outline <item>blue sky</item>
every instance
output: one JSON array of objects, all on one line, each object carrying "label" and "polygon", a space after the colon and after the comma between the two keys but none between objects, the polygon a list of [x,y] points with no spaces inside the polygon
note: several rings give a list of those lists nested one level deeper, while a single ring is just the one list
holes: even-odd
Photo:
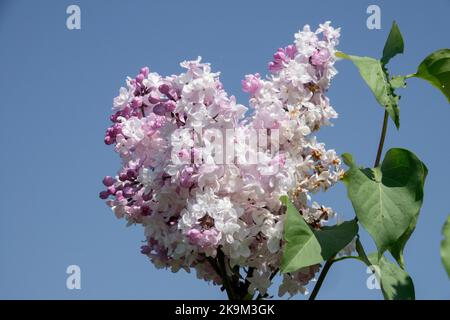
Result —
[{"label": "blue sky", "polygon": [[[134,75],[144,64],[162,74],[179,73],[179,61],[200,56],[212,63],[213,70],[222,70],[221,79],[228,91],[244,104],[249,97],[241,92],[240,81],[245,74],[256,72],[265,73],[267,64],[276,48],[292,42],[294,33],[305,24],[313,26],[328,20],[342,27],[341,50],[350,54],[380,56],[392,19],[397,20],[405,39],[405,54],[393,59],[390,66],[394,74],[411,74],[426,55],[437,49],[450,46],[448,31],[449,0],[405,1],[273,1],[105,1],[14,1],[0,0],[0,7],[0,145],[1,183],[0,190],[0,298],[59,299],[162,299],[166,298],[217,299],[226,297],[217,288],[197,280],[194,274],[178,273],[155,269],[139,251],[143,235],[140,227],[126,228],[98,198],[102,176],[115,173],[119,166],[118,156],[102,142],[112,101],[127,75]],[[425,82],[411,78],[401,100],[401,131],[389,126],[386,148],[393,146],[411,149],[428,165],[429,171],[424,204],[417,229],[406,248],[406,263],[415,283],[417,299],[450,299],[450,283],[441,264],[439,254],[440,230],[449,210],[449,165],[450,106],[438,91]],[[333,105],[340,115],[334,127],[321,130],[320,139],[340,153],[351,152],[359,163],[371,166],[374,160],[383,113],[360,78],[355,67],[345,60],[336,64],[339,72],[329,93]],[[324,299],[381,299],[381,291],[366,288],[366,268],[356,261],[344,261],[333,266],[318,297]],[[316,198],[350,219],[353,215],[351,205],[346,198],[343,184]],[[81,7],[81,30],[69,31],[66,27],[66,7],[75,3]],[[66,267],[73,264],[81,267],[81,290],[67,290],[66,285]],[[368,30],[366,9],[372,3],[381,7],[382,30]],[[363,241],[370,252],[375,246],[364,233]]]}]

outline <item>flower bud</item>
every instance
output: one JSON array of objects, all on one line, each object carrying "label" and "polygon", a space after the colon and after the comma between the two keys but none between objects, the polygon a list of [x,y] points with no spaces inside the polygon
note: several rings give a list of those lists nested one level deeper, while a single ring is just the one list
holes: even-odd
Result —
[{"label": "flower bud", "polygon": [[170,87],[168,84],[161,84],[159,87],[159,91],[163,94],[168,94],[171,88]]},{"label": "flower bud", "polygon": [[109,176],[105,176],[102,182],[103,182],[104,185],[108,187],[114,184],[116,181],[113,177]]},{"label": "flower bud", "polygon": [[126,172],[121,172],[119,175],[119,180],[122,181],[126,181],[128,178]]},{"label": "flower bud", "polygon": [[143,74],[138,74],[135,79],[137,83],[142,83],[145,78]]},{"label": "flower bud", "polygon": [[297,52],[297,50],[296,46],[291,44],[292,45],[288,45],[285,49],[285,54],[290,57],[288,58],[294,59]]},{"label": "flower bud", "polygon": [[106,145],[110,145],[114,143],[114,140],[111,136],[107,135],[106,137],[105,135],[104,142]]},{"label": "flower bud", "polygon": [[275,60],[279,60],[284,61],[286,58],[285,53],[282,51],[277,51],[273,56]]},{"label": "flower bud", "polygon": [[153,112],[156,114],[161,116],[165,115],[165,114],[167,111],[165,104],[161,103],[160,103],[155,106],[154,105]]},{"label": "flower bud", "polygon": [[145,77],[147,77],[150,71],[148,67],[144,67],[140,69],[140,74],[141,74]]},{"label": "flower bud", "polygon": [[151,253],[151,249],[148,245],[144,245],[142,246],[141,247],[141,253],[147,255]]},{"label": "flower bud", "polygon": [[137,173],[136,174],[136,170],[132,169],[128,169],[126,175],[127,173],[127,178],[131,179],[135,178]]},{"label": "flower bud", "polygon": [[108,198],[109,196],[110,195],[108,191],[101,191],[99,194],[100,199],[104,200]]}]

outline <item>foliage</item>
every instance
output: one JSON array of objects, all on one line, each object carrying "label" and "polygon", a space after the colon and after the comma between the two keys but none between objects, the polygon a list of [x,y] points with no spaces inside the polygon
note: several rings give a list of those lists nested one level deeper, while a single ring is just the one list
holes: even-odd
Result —
[{"label": "foliage", "polygon": [[[398,129],[400,125],[400,110],[398,105],[399,97],[395,91],[400,88],[405,88],[407,80],[414,77],[426,80],[436,87],[450,100],[450,49],[443,49],[433,52],[421,62],[416,73],[391,77],[386,66],[393,57],[404,52],[404,41],[397,23],[393,22],[390,32],[384,47],[381,59],[363,57],[337,52],[336,56],[351,61],[358,69],[361,76],[372,92],[376,100],[386,111],[374,167],[362,167],[357,165],[350,154],[343,154],[342,158],[349,168],[344,175],[343,181],[347,189],[348,197],[352,203],[356,216],[354,223],[359,222],[375,241],[378,251],[368,257],[358,236],[355,249],[358,255],[352,256],[336,257],[337,250],[345,243],[334,243],[335,239],[325,238],[320,241],[308,227],[293,206],[284,200],[287,206],[288,216],[285,232],[286,245],[284,255],[284,271],[288,272],[300,268],[309,263],[318,263],[321,259],[326,261],[311,298],[315,298],[329,269],[334,263],[348,259],[356,259],[371,267],[379,278],[384,298],[390,300],[409,300],[415,298],[413,279],[407,273],[403,256],[404,249],[416,226],[424,197],[424,187],[428,170],[424,163],[411,151],[401,148],[391,148],[380,161],[386,135],[388,115]],[[450,278],[450,216],[442,229],[444,237],[441,243],[441,254],[443,263]],[[299,229],[307,231],[309,243],[315,243],[308,251],[304,250],[306,238],[299,237]],[[386,250],[390,252],[397,262],[391,262],[385,255]],[[357,234],[357,227],[353,227],[352,232],[342,232],[346,236]],[[331,246],[334,250],[327,251],[328,255],[320,254]],[[335,225],[336,238],[341,233]]]}]

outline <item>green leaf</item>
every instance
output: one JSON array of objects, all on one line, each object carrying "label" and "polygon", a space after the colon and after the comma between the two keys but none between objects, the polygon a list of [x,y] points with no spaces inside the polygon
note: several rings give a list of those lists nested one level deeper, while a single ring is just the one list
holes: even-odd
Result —
[{"label": "green leaf", "polygon": [[352,61],[358,69],[361,76],[369,87],[374,95],[377,101],[381,106],[385,107],[391,118],[398,129],[400,125],[400,120],[399,116],[400,112],[398,104],[399,97],[395,95],[394,91],[389,81],[381,63],[379,60],[369,57],[363,57],[348,55],[338,51],[335,56],[342,58],[347,59]]},{"label": "green leaf", "polygon": [[358,232],[358,226],[356,220],[348,221],[338,225],[328,227],[324,227],[320,230],[312,230],[294,206],[290,201],[286,195],[279,198],[286,207],[285,233],[284,235],[286,243],[284,247],[281,269],[282,273],[293,272],[305,267],[317,264],[332,257],[345,247],[349,243],[351,242]]},{"label": "green leaf", "polygon": [[321,248],[321,256],[324,261],[330,258],[335,255],[351,242],[358,233],[358,225],[356,219],[348,221],[332,226],[327,226],[323,227],[319,230],[315,230],[313,231],[320,244]]},{"label": "green leaf", "polygon": [[413,76],[426,80],[441,91],[447,98],[447,99],[450,104],[450,49],[441,49],[434,52],[425,58],[418,67],[418,71]]},{"label": "green leaf", "polygon": [[353,163],[343,178],[347,188],[348,196],[351,201],[359,221],[374,239],[380,255],[388,249],[397,244],[402,235],[406,233],[420,209],[423,201],[423,184],[425,179],[424,164],[411,152],[404,149],[395,148],[388,151],[380,167],[372,168],[359,168]]},{"label": "green leaf", "polygon": [[373,265],[375,272],[380,272],[378,274],[383,295],[385,300],[415,300],[415,291],[412,279],[407,272],[395,264],[391,262],[383,256],[379,259],[377,259],[378,254],[372,254],[369,258]]},{"label": "green leaf", "polygon": [[353,156],[352,155],[348,153],[343,153],[345,154],[341,154],[343,155],[341,156],[344,162],[347,166],[351,167],[355,165],[353,158]]},{"label": "green leaf", "polygon": [[401,88],[405,88],[406,86],[406,76],[395,76],[397,77],[393,77],[390,81],[390,85],[391,83],[392,88],[396,89]]},{"label": "green leaf", "polygon": [[389,62],[389,60],[395,56],[395,55],[400,54],[404,52],[404,41],[398,26],[396,22],[394,21],[391,28],[390,32],[385,44],[383,51],[383,55],[381,61],[382,64],[385,65]]},{"label": "green leaf", "polygon": [[[405,247],[407,242],[415,229],[419,215],[420,211],[419,209],[414,216],[410,224],[405,232],[389,249],[389,250],[400,266],[404,267],[403,251]],[[423,172],[421,186],[422,193],[421,197],[423,198],[423,188],[428,172],[427,168],[422,162],[423,168]]]},{"label": "green leaf", "polygon": [[446,270],[449,277],[450,279],[450,215],[449,215],[446,222],[445,223],[442,230],[442,234],[444,235],[444,239],[441,242],[441,246],[440,250],[442,261],[443,264]]},{"label": "green leaf", "polygon": [[294,206],[290,201],[287,196],[282,196],[280,199],[285,206],[286,206],[287,214],[285,222],[285,239],[286,243],[284,249],[282,260],[281,271],[284,273],[293,272],[303,267],[317,264],[322,262],[321,247],[319,242],[309,226]]}]

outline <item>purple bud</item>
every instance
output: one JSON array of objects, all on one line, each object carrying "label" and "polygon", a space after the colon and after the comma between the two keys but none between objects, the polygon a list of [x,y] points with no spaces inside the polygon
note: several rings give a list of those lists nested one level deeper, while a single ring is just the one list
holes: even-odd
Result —
[{"label": "purple bud", "polygon": [[280,51],[277,51],[273,56],[275,60],[282,60],[284,61],[286,57],[285,56],[284,52]]},{"label": "purple bud", "polygon": [[109,135],[105,137],[104,142],[106,145],[110,145],[114,143],[114,139],[110,136]]},{"label": "purple bud", "polygon": [[287,55],[292,59],[294,59],[297,52],[296,46],[291,44],[292,45],[288,45],[285,49],[285,51],[286,55]]},{"label": "purple bud", "polygon": [[145,246],[141,246],[141,253],[147,255],[151,253],[151,248],[147,245],[143,245]]},{"label": "purple bud", "polygon": [[128,104],[121,112],[122,114],[120,115],[124,116],[128,115],[132,110],[131,109]]},{"label": "purple bud", "polygon": [[154,105],[153,112],[156,114],[162,116],[167,112],[166,106],[164,104],[160,103],[155,106]]},{"label": "purple bud", "polygon": [[143,74],[138,74],[135,79],[136,79],[136,82],[141,83],[142,83],[145,78]]},{"label": "purple bud", "polygon": [[102,182],[103,182],[104,185],[108,187],[114,184],[116,181],[113,177],[109,176],[105,176]]},{"label": "purple bud", "polygon": [[136,170],[132,169],[128,169],[127,172],[127,176],[130,180],[131,179],[135,178],[137,174]]},{"label": "purple bud", "polygon": [[119,175],[119,180],[122,181],[126,181],[128,178],[126,173],[125,172],[121,172]]},{"label": "purple bud", "polygon": [[144,67],[140,69],[140,74],[141,74],[145,77],[147,77],[150,71],[148,67]]},{"label": "purple bud", "polygon": [[107,191],[103,191],[99,193],[100,200],[101,199],[103,199],[104,200],[108,198],[109,196],[109,192]]},{"label": "purple bud", "polygon": [[171,88],[170,87],[168,84],[161,84],[159,87],[159,91],[163,94],[168,94]]},{"label": "purple bud", "polygon": [[114,123],[113,130],[113,134],[116,135],[122,133],[122,124],[118,123],[116,123],[115,125]]}]

